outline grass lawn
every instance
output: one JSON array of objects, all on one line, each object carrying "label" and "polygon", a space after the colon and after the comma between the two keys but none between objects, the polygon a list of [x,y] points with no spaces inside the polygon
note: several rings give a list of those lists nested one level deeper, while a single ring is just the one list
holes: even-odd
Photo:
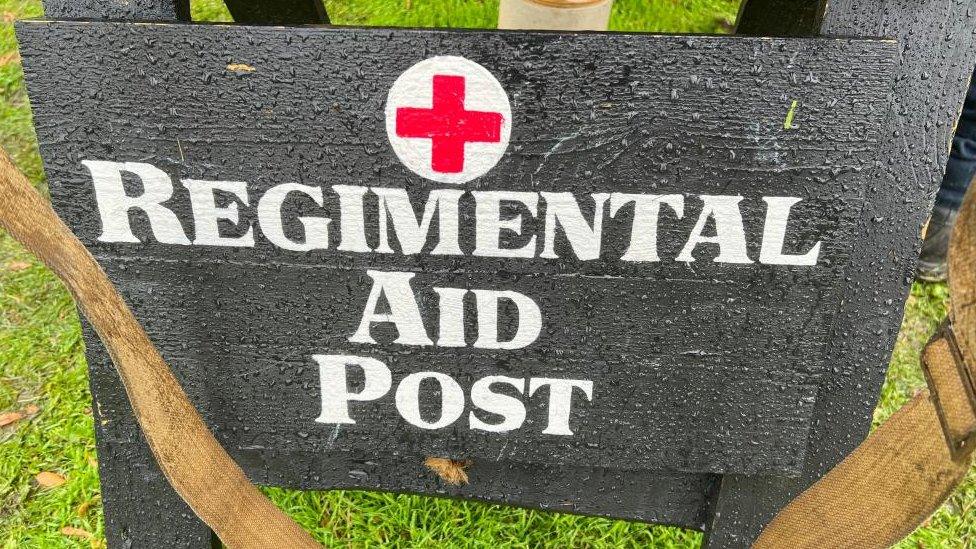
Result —
[{"label": "grass lawn", "polygon": [[[5,547],[100,547],[104,544],[92,420],[81,336],[73,303],[59,281],[0,230],[0,412],[23,412],[26,417],[0,428],[0,546]],[[413,496],[343,492],[297,492],[273,489],[269,494],[319,540],[330,545],[355,547],[391,544],[431,547],[629,547],[695,547],[701,535],[672,528],[539,512]],[[16,19],[43,15],[39,0],[0,0],[0,143],[40,188],[44,182],[11,22]],[[496,25],[497,0],[328,0],[327,4],[335,24],[489,27]],[[884,420],[925,383],[916,364],[920,347],[945,313],[948,295],[945,285],[915,285],[875,417],[876,423]],[[616,0],[613,29],[679,32],[723,32],[734,18],[738,0]],[[976,474],[971,473],[968,480],[941,510],[899,547],[976,547]],[[193,11],[195,20],[230,20],[222,4],[213,0],[194,0]]]}]

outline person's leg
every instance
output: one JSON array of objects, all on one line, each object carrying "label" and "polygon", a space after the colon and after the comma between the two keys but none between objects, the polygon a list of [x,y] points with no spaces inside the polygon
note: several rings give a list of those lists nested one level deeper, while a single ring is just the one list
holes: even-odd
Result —
[{"label": "person's leg", "polygon": [[944,177],[937,195],[932,215],[927,227],[918,265],[918,278],[928,281],[943,281],[947,273],[947,257],[950,235],[959,209],[968,186],[976,174],[976,70],[973,77],[956,130]]},{"label": "person's leg", "polygon": [[944,178],[936,198],[936,207],[957,211],[960,207],[964,196],[970,182],[976,174],[976,71],[969,89],[956,130]]}]

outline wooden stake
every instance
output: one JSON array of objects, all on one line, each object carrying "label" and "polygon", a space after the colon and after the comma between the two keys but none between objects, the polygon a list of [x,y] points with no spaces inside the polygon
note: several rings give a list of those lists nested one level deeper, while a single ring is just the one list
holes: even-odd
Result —
[{"label": "wooden stake", "polygon": [[498,29],[520,29],[563,30],[574,31],[595,30],[607,30],[613,0],[500,0]]}]

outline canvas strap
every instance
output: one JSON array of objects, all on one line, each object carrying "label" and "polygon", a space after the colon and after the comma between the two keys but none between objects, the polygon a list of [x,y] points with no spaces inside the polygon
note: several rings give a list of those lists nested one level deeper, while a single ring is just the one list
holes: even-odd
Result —
[{"label": "canvas strap", "polygon": [[[929,386],[870,435],[853,453],[788,505],[767,527],[755,545],[760,548],[887,547],[911,532],[939,507],[967,473],[976,437],[976,260],[976,185],[968,193],[953,234],[950,255],[951,318],[924,348],[922,362]],[[0,149],[0,226],[22,243],[62,279],[105,344],[122,379],[138,422],[163,473],[177,492],[228,547],[250,549],[273,547],[305,548],[318,547],[312,538],[257,490],[213,436],[164,361],[98,263]]]},{"label": "canvas strap", "polygon": [[158,464],[172,486],[197,515],[231,548],[261,549],[278,547],[299,549],[319,547],[310,536],[269,501],[246,477],[240,468],[218,443],[133,314],[93,257],[0,148],[0,225],[59,276],[105,345],[121,377],[135,416]]},{"label": "canvas strap", "polygon": [[976,185],[968,193],[952,235],[949,260],[950,316],[922,351],[921,363],[929,388],[920,392],[874,432],[844,460],[784,508],[765,529],[754,547],[784,549],[835,547],[887,547],[904,538],[936,511],[968,473],[976,440],[976,318]]}]

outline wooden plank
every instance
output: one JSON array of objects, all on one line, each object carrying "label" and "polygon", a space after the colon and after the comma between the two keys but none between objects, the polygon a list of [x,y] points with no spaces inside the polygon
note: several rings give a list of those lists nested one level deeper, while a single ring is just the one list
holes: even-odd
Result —
[{"label": "wooden plank", "polygon": [[900,319],[911,286],[920,243],[919,232],[926,219],[946,165],[951,138],[976,58],[976,13],[967,5],[950,0],[898,1],[833,0],[827,12],[822,32],[829,35],[886,36],[898,37],[901,53],[894,87],[895,107],[885,123],[889,135],[879,153],[879,170],[872,179],[871,192],[881,198],[863,212],[862,226],[904,226],[911,235],[882,246],[877,237],[859,241],[855,254],[859,265],[874,265],[881,269],[875,285],[852,286],[843,302],[836,330],[843,334],[829,360],[836,365],[834,373],[824,378],[817,407],[817,420],[811,434],[806,472],[797,480],[725,476],[711,526],[710,547],[747,547],[778,510],[828,470],[865,438],[899,328],[891,319]]},{"label": "wooden plank", "polygon": [[[257,483],[303,489],[319,489],[324,484],[341,489],[367,489],[455,498],[558,512],[672,525],[700,531],[705,528],[707,500],[717,487],[718,476],[656,471],[626,471],[597,468],[550,466],[512,462],[474,462],[468,470],[469,484],[450,487],[427,471],[419,470],[417,466],[425,457],[416,455],[396,456],[379,455],[365,461],[357,457],[330,453],[325,460],[319,453],[287,454],[287,467],[278,451],[240,451],[235,457]],[[404,476],[400,471],[417,470],[419,474]]]},{"label": "wooden plank", "polygon": [[131,20],[142,21],[173,21],[177,20],[190,21],[189,0],[44,0],[43,5],[46,18],[53,19]]},{"label": "wooden plank", "polygon": [[[805,433],[817,394],[776,395],[814,386],[825,373],[821,355],[843,333],[829,328],[839,295],[849,287],[875,284],[872,264],[851,266],[850,242],[879,228],[854,224],[867,196],[864,184],[885,105],[886,71],[894,45],[878,41],[798,40],[449,32],[24,23],[18,26],[36,122],[56,207],[95,252],[154,337],[197,405],[254,478],[318,488],[337,486],[431,493],[703,528],[705,497],[714,485],[713,471],[790,473],[802,464]],[[586,264],[569,255],[559,262],[390,255],[354,256],[311,254],[286,253],[261,239],[253,249],[170,247],[148,238],[146,219],[132,220],[143,244],[99,243],[100,224],[83,159],[108,156],[158,165],[173,177],[248,181],[255,198],[277,183],[409,186],[414,208],[431,185],[401,166],[384,133],[382,109],[392,80],[412,63],[440,52],[470,56],[497,74],[514,105],[512,145],[497,167],[471,185],[476,189],[665,192],[688,193],[686,217],[660,230],[662,262],[649,266],[620,265],[629,217],[607,247],[618,254]],[[532,353],[492,356],[527,376],[576,360],[577,373],[594,364],[612,364],[600,376],[637,363],[646,367],[607,378],[609,387],[646,393],[619,403],[641,403],[658,422],[634,436],[620,422],[603,431],[649,450],[631,463],[584,448],[559,447],[535,434],[511,438],[522,454],[454,432],[442,438],[410,434],[393,460],[389,436],[369,446],[368,429],[340,439],[344,450],[323,450],[336,431],[312,424],[319,386],[310,352],[360,349],[340,340],[354,328],[369,286],[342,271],[405,267],[441,286],[504,283],[551,300],[562,293],[577,299],[544,308],[556,329],[530,369],[518,364]],[[811,270],[758,264],[746,266],[711,262],[716,250],[683,267],[673,260],[700,212],[695,195],[737,193],[753,198],[797,191],[816,208],[798,211],[791,247],[809,244],[821,234],[828,263]],[[367,352],[405,370],[436,367],[467,383],[491,370],[478,350],[464,349],[469,371],[448,354],[407,352],[387,342]],[[446,489],[418,467],[424,452],[475,458],[472,486]],[[615,294],[627,299],[647,295],[653,306],[633,320],[618,311],[612,324],[633,331],[630,343],[605,321],[573,333],[576,325]],[[742,212],[752,238],[747,252],[757,258],[764,212],[754,203]],[[605,357],[650,340],[657,346],[609,363]],[[184,195],[171,205],[189,229],[193,215]],[[649,293],[613,285],[643,278],[656,283]],[[98,55],[74,57],[56,46],[68,41]],[[221,44],[219,52],[186,51],[185,43]],[[308,431],[279,423],[304,411]],[[322,312],[353,301],[351,319]],[[260,322],[240,296],[258,297]],[[388,408],[374,407],[378,417],[399,421]],[[293,204],[285,217],[316,212]],[[562,467],[531,462],[562,463],[579,457],[584,462]],[[689,474],[661,473],[660,469],[687,469]],[[531,408],[538,426],[544,409]],[[566,255],[568,243],[559,239],[557,250]],[[904,237],[896,228],[882,239]],[[773,290],[776,303],[760,300]],[[784,431],[802,440],[782,441]]]},{"label": "wooden plank", "polygon": [[[504,75],[514,69],[503,61],[531,51],[582,51],[610,59],[632,50],[650,59],[681,44],[690,54],[623,70],[630,71],[628,87],[646,89],[644,97],[601,84],[592,89],[568,67],[561,75],[524,73],[503,83],[518,98],[545,82],[551,91],[537,103],[547,105],[574,88],[595,99],[618,93],[627,110],[608,109],[578,137],[580,126],[525,109],[514,118],[513,153],[480,182],[488,188],[568,190],[578,196],[588,220],[594,216],[588,191],[638,192],[655,180],[663,190],[687,192],[686,216],[660,225],[660,262],[628,263],[619,260],[628,244],[630,220],[608,225],[604,255],[597,261],[577,261],[568,243],[560,242],[562,261],[442,257],[436,255],[288,253],[266,239],[247,250],[187,248],[158,243],[130,246],[98,242],[100,225],[86,168],[75,161],[51,168],[73,199],[61,209],[66,219],[103,260],[172,362],[196,361],[206,347],[212,383],[224,379],[227,417],[242,418],[249,428],[238,444],[308,451],[398,451],[626,469],[673,469],[696,472],[793,473],[799,469],[836,292],[844,283],[852,226],[847,218],[862,204],[857,174],[877,135],[871,115],[885,108],[884,74],[891,43],[807,40],[785,55],[763,41],[702,38],[698,48],[679,38],[569,38],[539,34],[515,38],[493,33],[401,33],[393,31],[302,31],[303,46],[287,48],[297,30],[164,27],[134,28],[52,24],[48,27],[25,27],[26,63],[34,66],[39,128],[54,118],[110,138],[116,149],[107,159],[142,158],[163,166],[173,144],[211,166],[202,177],[246,182],[256,198],[283,179],[375,184],[377,169],[391,184],[407,176],[394,157],[356,152],[384,149],[385,130],[360,113],[381,111],[389,83],[436,41],[449,51],[469,51],[475,40],[493,40],[505,54],[482,59]],[[384,399],[361,403],[354,424],[342,427],[340,437],[308,415],[320,377],[314,354],[374,357],[390,367],[396,383],[430,363],[468,389],[476,379],[499,374],[498,361],[515,361],[503,370],[531,379],[590,380],[601,398],[579,399],[570,439],[547,436],[550,399],[528,400],[526,425],[505,436],[487,436],[479,429],[409,429],[402,408]],[[368,271],[408,270],[426,312],[434,313],[432,288],[502,288],[530,296],[546,315],[547,330],[531,352],[398,346],[396,332],[377,327],[374,347],[352,340],[376,279]],[[796,249],[809,250],[819,239],[824,261],[806,269],[712,261],[716,250],[703,251],[694,266],[675,260],[704,207],[695,193],[740,195],[753,257],[758,257],[766,206],[761,196],[791,196],[800,180],[842,181],[846,192],[807,192],[792,218]],[[55,67],[85,62],[45,47],[27,28],[51,28],[106,53],[97,66],[71,75],[77,86],[95,86],[114,101],[69,106],[57,92]],[[727,88],[675,80],[670,87],[655,86],[659,74],[704,63],[760,63],[768,73],[765,87],[745,71],[722,79]],[[373,67],[371,80],[350,85],[330,76],[352,69],[319,57],[328,42],[334,51],[374,48],[376,55],[358,54],[357,63]],[[714,180],[736,150],[748,151],[757,140],[756,123],[788,151],[780,162],[746,158]],[[190,36],[226,47],[211,58],[192,62],[168,55]],[[784,96],[805,104],[807,129],[790,135],[781,122],[791,106]],[[184,321],[199,314],[185,304],[216,300],[226,322]],[[293,170],[288,154],[264,143],[294,141],[294,154],[318,165],[313,173]],[[200,83],[229,60],[247,61],[249,77],[227,72],[210,87]],[[331,111],[315,116],[315,95],[338,86],[331,100],[346,118]],[[49,158],[92,157],[87,137],[75,148],[47,152]],[[234,106],[262,104],[261,111],[277,113],[260,124]],[[669,138],[688,152],[653,151],[654,135]],[[625,134],[648,135],[646,154],[622,144]],[[719,98],[735,102],[734,116],[700,107]],[[841,74],[852,70],[878,75],[853,89]],[[668,164],[686,182],[677,188],[650,160]],[[182,220],[194,219],[188,199],[170,206]],[[322,145],[347,159],[342,171],[334,171]],[[463,226],[476,222],[470,201],[459,206]],[[575,178],[603,163],[602,182]],[[123,70],[147,73],[145,84],[121,79]],[[548,225],[525,225],[541,246]],[[239,374],[241,363],[255,373],[278,369],[283,377]],[[839,88],[858,96],[858,103],[836,101]],[[127,120],[116,133],[97,120]],[[270,56],[252,50],[256,32]],[[572,147],[580,153],[553,158],[559,147]],[[253,318],[253,303],[263,301],[263,319]],[[132,46],[111,54],[107,40]],[[623,307],[619,296],[646,296]],[[473,241],[462,236],[461,249],[473,249]],[[273,347],[287,353],[288,359],[266,352]],[[593,111],[584,103],[573,118]],[[533,180],[516,181],[520,173],[533,173]],[[310,304],[308,294],[330,297]],[[469,314],[467,334],[478,330]],[[183,265],[188,252],[201,260]],[[703,58],[721,49],[726,58]],[[356,94],[364,83],[377,91]],[[818,76],[801,84],[797,74]],[[649,120],[663,109],[658,125]]]},{"label": "wooden plank", "polygon": [[241,24],[265,24],[288,25],[311,24],[329,24],[329,19],[322,0],[278,0],[274,1],[234,0],[225,0],[226,5],[236,23]]},{"label": "wooden plank", "polygon": [[819,34],[828,0],[744,0],[737,18],[735,34],[743,36],[814,36]]}]

